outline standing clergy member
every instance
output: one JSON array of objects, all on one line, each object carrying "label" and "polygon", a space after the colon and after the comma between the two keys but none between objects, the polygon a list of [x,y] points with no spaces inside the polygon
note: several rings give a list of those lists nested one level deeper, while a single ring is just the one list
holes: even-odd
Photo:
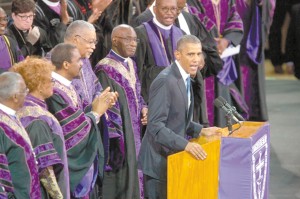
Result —
[{"label": "standing clergy member", "polygon": [[70,189],[73,197],[79,198],[88,196],[95,184],[98,173],[98,171],[102,173],[104,164],[104,155],[102,141],[97,124],[100,118],[111,105],[110,101],[114,102],[117,96],[113,93],[109,93],[109,88],[104,91],[100,96],[96,97],[92,104],[92,108],[91,111],[85,114],[80,99],[71,83],[74,78],[78,78],[82,66],[81,57],[79,51],[76,47],[70,44],[58,44],[52,51],[51,61],[56,67],[56,69],[52,76],[55,80],[54,87],[54,91],[52,96],[46,100],[49,110],[57,119],[62,127],[65,139],[65,146],[66,146],[70,177]]},{"label": "standing clergy member", "polygon": [[23,105],[25,97],[28,92],[28,90],[21,75],[11,72],[5,72],[0,75],[0,153],[0,159],[1,169],[0,182],[3,189],[6,193],[0,195],[1,196],[5,194],[10,198],[20,198],[41,199],[39,176],[35,157],[29,136],[16,116],[16,111],[20,109]]},{"label": "standing clergy member", "polygon": [[[117,137],[111,135],[110,143],[111,143],[110,149],[111,152],[109,165],[110,165],[112,169],[105,172],[103,187],[103,197],[109,199],[115,199],[140,198],[138,191],[140,181],[141,198],[143,194],[142,172],[139,170],[139,180],[137,174],[137,165],[136,156],[139,152],[141,141],[141,131],[140,127],[141,123],[146,126],[147,120],[147,109],[141,94],[141,88],[137,73],[136,64],[131,58],[135,52],[138,40],[134,29],[130,26],[123,24],[114,28],[112,32],[112,48],[108,55],[97,64],[95,70],[101,84],[106,87],[108,86],[119,93],[118,105],[114,107],[117,110],[108,110],[109,118],[114,118],[113,122],[115,125],[117,132]],[[121,161],[117,162],[116,159],[121,157]],[[120,151],[116,151],[116,149],[121,149]]]}]

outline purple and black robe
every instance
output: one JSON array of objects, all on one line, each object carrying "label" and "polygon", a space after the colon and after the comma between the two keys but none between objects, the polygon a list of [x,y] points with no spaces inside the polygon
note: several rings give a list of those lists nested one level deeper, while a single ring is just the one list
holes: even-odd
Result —
[{"label": "purple and black robe", "polygon": [[15,118],[5,113],[4,111],[0,110],[0,163],[2,166],[0,170],[0,187],[4,188],[4,192],[0,193],[0,197],[6,198],[5,193],[8,197],[37,199],[41,199],[40,184],[38,170],[36,163],[35,155],[31,145],[31,143],[27,133],[20,122]]},{"label": "purple and black robe", "polygon": [[[69,175],[67,157],[65,146],[64,137],[61,126],[55,117],[49,112],[48,112],[46,103],[36,98],[31,95],[27,95],[25,100],[24,105],[21,109],[17,111],[17,116],[19,117],[22,124],[26,129],[28,133],[35,152],[38,163],[38,168],[39,172],[40,172],[50,166],[52,166],[55,173],[57,182],[63,197],[67,199],[70,198],[69,179]],[[46,189],[42,193],[46,194]]]},{"label": "purple and black robe", "polygon": [[[237,106],[238,111],[242,111],[247,116],[248,107],[247,107],[240,90],[241,90],[240,74],[238,62],[238,57],[234,56],[230,56],[222,59],[224,60],[223,68],[216,76],[212,76],[205,79],[206,95],[208,117],[210,125],[225,126],[226,124],[225,117],[225,113],[220,110],[215,108],[213,103],[215,98],[221,96],[227,100],[231,104]],[[217,38],[221,37],[227,39],[233,47],[241,43],[243,35],[243,24],[241,19],[236,10],[236,6],[233,0],[220,0],[217,4],[213,4],[211,0],[201,0],[200,3],[203,9],[200,11],[195,11],[195,9],[190,9],[199,19],[205,25],[208,30],[217,29],[217,32],[212,30],[213,37]]]},{"label": "purple and black robe", "polygon": [[265,91],[265,85],[264,52],[264,48],[262,15],[262,9],[259,4],[260,0],[245,1],[243,0],[236,0],[237,10],[242,18],[244,26],[244,35],[243,39],[241,43],[240,60],[240,64],[241,68],[244,93],[244,97],[247,104],[249,108],[249,120],[256,121],[264,121],[268,120]]},{"label": "purple and black robe", "polygon": [[91,113],[84,113],[80,99],[72,85],[69,88],[58,81],[56,81],[54,85],[54,93],[50,98],[46,99],[48,110],[56,117],[62,128],[64,136],[67,154],[70,178],[70,189],[73,197],[79,198],[87,196],[94,186],[98,175],[103,176],[104,158],[103,147],[102,142],[95,118]]},{"label": "purple and black robe", "polygon": [[19,48],[17,42],[10,37],[8,37],[4,35],[0,35],[0,73],[6,71],[8,71],[9,68],[16,63],[21,61],[24,60],[22,53]]},{"label": "purple and black robe", "polygon": [[83,64],[82,68],[80,72],[80,78],[72,80],[72,84],[74,87],[82,102],[83,109],[88,112],[91,108],[90,104],[91,105],[95,97],[101,93],[102,89],[102,88],[98,80],[98,79],[94,73],[89,60],[88,58],[82,58],[81,60]]},{"label": "purple and black robe", "polygon": [[148,102],[148,97],[150,86],[152,82],[163,69],[168,66],[174,61],[174,57],[173,53],[176,49],[176,44],[180,37],[184,35],[183,31],[176,26],[172,25],[170,29],[164,29],[158,26],[154,23],[153,19],[135,28],[137,36],[140,40],[138,44],[135,56],[136,63],[138,71],[138,75],[141,82],[142,91],[142,95],[145,101]]},{"label": "purple and black robe", "polygon": [[[110,156],[116,156],[117,152],[124,157],[123,162],[116,158],[113,158],[109,163],[111,169],[105,173],[109,176],[114,172],[115,178],[114,182],[110,180],[106,181],[104,176],[103,192],[104,198],[107,191],[108,195],[107,198],[116,198],[120,199],[133,198],[143,198],[143,183],[142,172],[137,170],[137,156],[139,152],[141,144],[141,112],[142,108],[146,107],[145,103],[141,95],[141,87],[136,70],[137,70],[135,62],[130,58],[125,59],[111,50],[109,54],[96,65],[95,72],[103,87],[110,86],[113,91],[117,91],[119,94],[117,105],[107,111],[110,121],[116,128],[116,132],[110,132]],[[114,188],[110,187],[113,183],[118,185],[119,189],[115,184]],[[118,151],[113,149],[122,149]],[[139,186],[140,184],[140,195],[139,192]],[[118,160],[118,162],[114,161],[113,160]]]}]

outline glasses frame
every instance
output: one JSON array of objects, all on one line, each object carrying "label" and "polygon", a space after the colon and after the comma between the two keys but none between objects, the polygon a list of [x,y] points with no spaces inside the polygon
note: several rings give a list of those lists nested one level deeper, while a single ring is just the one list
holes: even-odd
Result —
[{"label": "glasses frame", "polygon": [[23,21],[29,20],[27,19],[33,20],[35,16],[35,14],[23,16],[19,14],[15,14]]},{"label": "glasses frame", "polygon": [[168,13],[170,11],[172,13],[177,13],[178,11],[178,7],[158,7],[158,9],[159,9],[164,13]]},{"label": "glasses frame", "polygon": [[98,40],[94,41],[90,41],[80,35],[75,35],[76,38],[77,36],[81,38],[87,43],[91,45],[95,45],[96,46],[98,42]]},{"label": "glasses frame", "polygon": [[136,43],[139,43],[140,41],[140,39],[138,38],[134,38],[124,37],[116,36],[114,37],[119,38],[125,40],[126,43],[129,44],[133,41]]},{"label": "glasses frame", "polygon": [[9,17],[7,16],[3,17],[0,17],[0,23],[4,23],[2,22],[7,23],[9,21]]}]

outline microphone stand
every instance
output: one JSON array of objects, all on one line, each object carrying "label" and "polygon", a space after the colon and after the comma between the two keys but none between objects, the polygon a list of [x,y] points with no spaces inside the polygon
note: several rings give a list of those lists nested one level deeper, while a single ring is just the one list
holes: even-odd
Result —
[{"label": "microphone stand", "polygon": [[229,133],[230,136],[233,132],[231,118],[231,113],[227,113],[225,116],[226,120],[226,125],[228,129]]}]

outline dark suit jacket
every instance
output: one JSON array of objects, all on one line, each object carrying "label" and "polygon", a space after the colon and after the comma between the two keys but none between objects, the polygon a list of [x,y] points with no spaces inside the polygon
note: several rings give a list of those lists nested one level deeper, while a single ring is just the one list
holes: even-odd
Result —
[{"label": "dark suit jacket", "polygon": [[[180,73],[177,65],[174,63],[162,71],[153,82],[150,88],[148,120],[148,124],[145,136],[143,138],[139,156],[139,163],[143,171],[143,173],[154,178],[162,180],[166,180],[167,164],[167,156],[180,151],[183,151],[188,143],[186,136],[198,137],[203,126],[192,121],[191,120],[193,109],[193,97],[191,97],[191,102],[189,112],[188,109],[188,101],[185,84]],[[193,96],[192,91],[190,96]]]}]

